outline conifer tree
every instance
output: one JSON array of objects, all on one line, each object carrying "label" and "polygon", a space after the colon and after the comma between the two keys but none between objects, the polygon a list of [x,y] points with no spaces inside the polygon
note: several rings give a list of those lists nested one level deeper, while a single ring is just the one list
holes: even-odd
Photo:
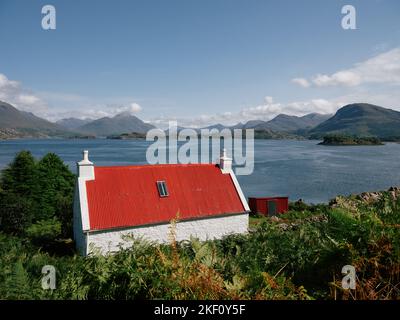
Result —
[{"label": "conifer tree", "polygon": [[1,178],[1,186],[4,191],[8,193],[12,193],[17,194],[24,197],[31,197],[36,191],[36,163],[34,158],[29,151],[20,151],[16,156],[12,163],[5,169],[3,170]]}]

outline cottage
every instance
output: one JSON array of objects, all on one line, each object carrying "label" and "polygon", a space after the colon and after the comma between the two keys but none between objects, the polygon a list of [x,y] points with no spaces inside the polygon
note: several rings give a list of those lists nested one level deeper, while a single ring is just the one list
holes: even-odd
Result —
[{"label": "cottage", "polygon": [[97,167],[88,159],[88,151],[83,151],[83,160],[77,163],[78,173],[74,203],[74,237],[78,251],[84,256],[96,251],[103,253],[112,252],[132,244],[124,236],[129,235],[163,243],[171,240],[171,220],[177,219],[174,230],[177,241],[188,239],[192,236],[202,240],[220,238],[229,234],[247,232],[249,207],[232,168],[232,159],[227,158],[225,150],[221,156],[219,164],[179,164]]}]

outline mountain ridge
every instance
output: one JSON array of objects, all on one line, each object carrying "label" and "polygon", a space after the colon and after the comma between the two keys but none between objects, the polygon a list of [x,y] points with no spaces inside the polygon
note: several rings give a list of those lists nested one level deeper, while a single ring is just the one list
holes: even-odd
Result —
[{"label": "mountain ridge", "polygon": [[339,134],[356,136],[375,137],[386,139],[394,137],[400,137],[400,112],[390,109],[367,103],[352,103],[344,106],[337,111],[335,115],[309,131],[310,137],[321,137],[325,135]]},{"label": "mountain ridge", "polygon": [[277,132],[281,132],[296,133],[300,130],[305,130],[310,129],[321,123],[331,117],[333,115],[329,114],[310,113],[303,116],[296,116],[284,114],[279,114],[272,119],[267,121],[263,120],[256,119],[250,120],[245,123],[239,123],[233,126],[228,127],[234,129],[246,129],[265,130],[269,130]]},{"label": "mountain ridge", "polygon": [[57,121],[55,123],[67,129],[72,130],[76,129],[92,121],[94,121],[94,119],[80,119],[72,117],[68,117],[70,118],[64,118]]},{"label": "mountain ridge", "polygon": [[133,132],[140,133],[146,133],[148,130],[156,128],[152,124],[146,123],[137,117],[129,113],[123,113],[115,115],[114,117],[104,117],[92,121],[76,128],[79,132],[87,134],[93,134],[97,136],[102,136],[104,137],[112,135],[116,135],[124,133],[129,133]]},{"label": "mountain ridge", "polygon": [[39,137],[62,136],[72,135],[73,133],[56,124],[37,116],[32,113],[19,110],[7,102],[0,101],[0,130],[2,130],[1,137]]},{"label": "mountain ridge", "polygon": [[[226,126],[219,123],[195,130],[208,129],[253,129],[257,132],[259,137],[271,138],[276,137],[296,137],[301,136],[313,139],[319,139],[328,135],[346,135],[364,137],[375,137],[390,141],[389,139],[400,140],[400,112],[395,110],[367,103],[354,103],[343,106],[333,115],[312,113],[299,117],[284,114],[280,114],[268,121],[256,119],[230,126]],[[0,138],[17,137],[77,137],[87,135],[101,137],[131,133],[145,134],[149,130],[156,127],[143,121],[132,114],[127,112],[118,114],[113,117],[104,117],[97,120],[69,118],[60,120],[54,123],[36,116],[32,113],[19,110],[10,104],[0,101]]]}]

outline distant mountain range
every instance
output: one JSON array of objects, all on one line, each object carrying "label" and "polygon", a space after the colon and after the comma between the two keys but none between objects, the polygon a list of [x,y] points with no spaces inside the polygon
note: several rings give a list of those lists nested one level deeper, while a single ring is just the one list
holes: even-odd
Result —
[{"label": "distant mountain range", "polygon": [[226,129],[251,129],[267,131],[271,133],[274,132],[284,132],[295,133],[300,130],[304,130],[311,129],[319,124],[333,116],[315,113],[311,113],[301,117],[296,116],[292,116],[284,114],[280,114],[271,120],[267,121],[261,120],[251,120],[245,123],[239,123],[233,126],[226,126],[222,124],[216,124],[201,128],[202,129],[215,129],[219,130]]},{"label": "distant mountain range", "polygon": [[64,136],[70,134],[63,127],[38,117],[31,113],[18,110],[10,104],[0,101],[0,129],[2,133],[1,136],[11,135],[11,137],[35,137],[58,136]]},{"label": "distant mountain range", "polygon": [[330,134],[343,134],[367,137],[368,136],[374,136],[382,139],[399,138],[400,136],[400,112],[365,103],[356,103],[347,105],[338,110],[334,116],[309,131],[309,134],[313,137],[321,137]]},{"label": "distant mountain range", "polygon": [[155,128],[155,126],[144,122],[135,116],[129,113],[125,112],[117,115],[111,118],[109,117],[104,117],[90,122],[76,128],[79,132],[90,134],[93,134],[97,136],[106,136],[118,134],[135,132],[138,133],[145,133],[149,130]]},{"label": "distant mountain range", "polygon": [[[313,113],[300,117],[281,114],[269,121],[253,120],[233,126],[225,126],[221,124],[217,124],[206,127],[208,129],[254,129],[258,138],[288,139],[301,137],[310,138],[321,138],[327,135],[342,134],[363,137],[378,137],[384,140],[400,140],[400,112],[367,103],[348,104],[338,110],[334,116]],[[39,137],[78,137],[93,136],[102,137],[136,133],[143,135],[149,130],[155,128],[153,125],[144,122],[132,114],[125,112],[112,117],[104,117],[96,120],[86,119],[82,120],[74,118],[63,119],[53,123],[38,117],[31,113],[21,111],[9,104],[0,101],[0,138]]]},{"label": "distant mountain range", "polygon": [[85,119],[69,118],[65,118],[67,119],[63,119],[56,121],[56,125],[57,124],[65,128],[65,129],[74,130],[92,121],[95,121],[92,119]]},{"label": "distant mountain range", "polygon": [[[320,139],[325,136],[330,135],[348,135],[362,137],[377,137],[384,140],[400,140],[400,112],[375,105],[364,103],[357,103],[347,105],[339,109],[335,115],[326,115],[313,113],[300,117],[281,114],[269,121],[255,120],[251,120],[244,124],[240,123],[228,128],[235,129],[254,129],[258,137],[277,137],[276,133],[283,133],[310,138]],[[221,124],[206,128],[221,128]],[[293,137],[282,135],[291,139]]]},{"label": "distant mountain range", "polygon": [[35,138],[56,137],[80,137],[91,136],[104,137],[109,135],[135,132],[141,134],[145,133],[150,129],[154,128],[154,126],[146,123],[129,113],[121,113],[111,118],[107,117],[95,120],[89,119],[82,120],[75,118],[62,119],[54,123],[38,117],[31,113],[21,111],[10,104],[0,101],[0,139],[5,138],[14,138],[31,137]]},{"label": "distant mountain range", "polygon": [[[299,130],[311,129],[316,126],[328,119],[333,115],[327,115],[315,113],[311,113],[301,117],[296,116],[292,116],[284,114],[280,114],[271,120],[270,121],[254,120],[248,122],[243,125],[241,129],[270,130],[274,131],[287,132],[295,132]],[[240,128],[240,124],[233,127],[235,128]]]}]

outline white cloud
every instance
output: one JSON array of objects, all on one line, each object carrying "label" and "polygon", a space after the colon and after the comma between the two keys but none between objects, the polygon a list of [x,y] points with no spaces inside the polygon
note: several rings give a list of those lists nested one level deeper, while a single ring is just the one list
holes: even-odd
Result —
[{"label": "white cloud", "polygon": [[348,71],[344,70],[346,71],[341,71],[337,72],[330,76],[326,75],[318,75],[313,78],[312,81],[315,85],[319,87],[326,86],[335,86],[339,85],[348,86],[356,86],[360,84],[362,80],[360,75],[353,71]]},{"label": "white cloud", "polygon": [[18,101],[22,104],[27,105],[35,105],[36,103],[40,103],[40,99],[37,97],[33,95],[24,94],[20,94],[18,97]]},{"label": "white cloud", "polygon": [[244,108],[237,112],[227,112],[209,115],[201,115],[197,117],[188,118],[170,117],[157,118],[150,121],[153,124],[161,128],[168,128],[168,122],[173,120],[178,122],[178,126],[187,127],[200,128],[219,123],[226,125],[234,125],[241,122],[244,123],[250,120],[261,120],[268,121],[280,114],[284,113],[284,114],[300,116],[310,113],[332,114],[343,105],[342,100],[329,101],[324,99],[313,99],[305,101],[296,101],[288,103],[284,103],[274,102],[273,98],[269,96],[264,98],[264,103],[256,106]]},{"label": "white cloud", "polygon": [[292,82],[304,87],[311,83],[317,87],[334,86],[345,86],[352,87],[372,83],[381,83],[395,85],[400,85],[400,48],[396,48],[377,55],[365,61],[356,64],[351,68],[339,71],[332,74],[318,74],[311,79],[310,81],[304,78],[298,78],[292,79]]},{"label": "white cloud", "polygon": [[273,102],[273,98],[271,96],[267,96],[264,98],[264,102],[267,104],[272,104]]},{"label": "white cloud", "polygon": [[142,108],[139,104],[135,103],[131,103],[128,107],[129,111],[133,113],[137,113],[141,111],[142,109]]},{"label": "white cloud", "polygon": [[288,103],[276,103],[272,101],[253,107],[242,109],[239,113],[241,119],[253,120],[254,119],[269,120],[282,113],[290,115],[302,116],[308,113],[312,113],[316,112],[319,113],[328,114],[334,112],[338,107],[338,103],[333,102],[323,99],[312,99],[305,101],[296,101]]},{"label": "white cloud", "polygon": [[104,117],[113,117],[118,114],[122,113],[126,113],[135,114],[141,111],[142,107],[136,103],[131,103],[126,105],[102,104],[95,104],[88,102],[82,102],[81,108],[77,109],[59,109],[50,114],[48,114],[48,118],[54,121],[60,119],[74,117],[72,118],[85,119],[98,119]]},{"label": "white cloud", "polygon": [[0,73],[0,100],[11,104],[21,110],[30,112],[41,115],[45,115],[48,110],[46,103],[41,99],[22,86],[19,82],[8,79],[6,75]]},{"label": "white cloud", "polygon": [[300,85],[302,87],[306,88],[310,87],[310,84],[308,80],[304,78],[293,78],[291,81],[296,84]]},{"label": "white cloud", "polygon": [[[23,87],[20,82],[11,80],[5,75],[0,72],[0,100],[11,104],[20,110],[31,112],[38,116],[45,118],[51,121],[55,121],[59,119],[73,117],[81,119],[89,118],[94,119],[105,117],[112,117],[119,113],[126,112],[133,114],[141,111],[142,107],[137,103],[133,102],[114,104],[98,103],[93,99],[73,94],[50,92],[33,93],[29,90]],[[50,109],[49,105],[53,106]]]},{"label": "white cloud", "polygon": [[250,120],[262,120],[267,121],[282,113],[290,115],[301,116],[311,113],[333,114],[340,108],[348,104],[365,102],[400,111],[400,90],[385,89],[388,91],[376,91],[356,88],[349,93],[337,96],[329,99],[325,98],[315,98],[299,101],[293,101],[285,103],[277,102],[269,96],[265,98],[263,103],[259,105],[244,108],[236,112],[228,112],[216,114],[195,116],[191,118],[167,117],[152,119],[151,123],[161,128],[167,128],[169,120],[174,120],[178,122],[178,126],[200,128],[219,123],[226,125],[234,125],[241,122],[244,123]]},{"label": "white cloud", "polygon": [[[332,74],[318,74],[310,79],[300,78],[295,78],[290,81],[304,87],[313,86],[317,87],[332,86],[341,86],[352,87],[346,92],[342,92],[340,96],[327,98],[320,96],[286,102],[275,101],[271,96],[265,96],[263,101],[258,105],[248,106],[239,110],[212,114],[202,114],[188,118],[168,116],[153,118],[150,122],[162,128],[167,126],[169,120],[177,120],[179,126],[188,127],[203,127],[218,123],[230,125],[257,119],[268,121],[281,113],[299,116],[314,112],[327,114],[331,114],[344,105],[357,102],[367,102],[399,110],[400,90],[396,90],[393,85],[400,85],[400,48],[397,48],[355,65],[349,69],[336,72]],[[95,119],[103,117],[112,117],[121,112],[137,113],[142,111],[142,106],[137,103],[133,97],[125,97],[117,99],[102,100],[71,94],[51,92],[32,92],[22,86],[20,82],[8,79],[5,75],[0,73],[0,100],[11,103],[19,109],[32,112],[37,115],[53,121],[63,118],[73,117],[82,119],[87,118]],[[386,86],[362,86],[369,83],[384,83]]]},{"label": "white cloud", "polygon": [[105,108],[103,108],[103,111],[106,116],[112,117],[120,113],[128,113],[132,114],[140,112],[143,108],[138,104],[133,102],[127,105],[109,105]]},{"label": "white cloud", "polygon": [[5,75],[0,73],[0,90],[6,90],[11,88],[15,88],[19,86],[19,84],[18,82],[9,80]]}]

